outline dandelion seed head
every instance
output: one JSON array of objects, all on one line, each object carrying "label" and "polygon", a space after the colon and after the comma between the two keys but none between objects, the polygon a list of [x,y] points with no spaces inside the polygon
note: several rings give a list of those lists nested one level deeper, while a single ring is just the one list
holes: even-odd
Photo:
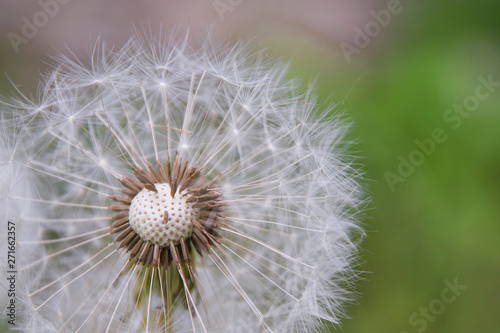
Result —
[{"label": "dandelion seed head", "polygon": [[98,40],[89,63],[65,57],[46,75],[34,100],[23,95],[1,101],[0,168],[2,172],[0,214],[19,226],[19,296],[26,312],[19,321],[22,330],[40,332],[319,332],[325,322],[338,323],[345,315],[345,304],[352,300],[351,289],[358,275],[353,266],[363,231],[357,222],[364,195],[358,181],[361,177],[344,145],[348,124],[316,106],[310,87],[302,94],[297,82],[286,80],[286,66],[268,60],[262,52],[253,53],[245,46],[214,45],[210,39],[198,49],[191,48],[188,39],[161,35],[156,38],[137,33],[121,48],[107,48]]}]

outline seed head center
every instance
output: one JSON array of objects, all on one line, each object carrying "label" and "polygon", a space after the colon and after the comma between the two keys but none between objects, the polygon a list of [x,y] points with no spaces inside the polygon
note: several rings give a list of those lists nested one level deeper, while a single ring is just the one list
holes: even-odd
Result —
[{"label": "seed head center", "polygon": [[186,192],[180,193],[176,192],[172,198],[170,185],[166,183],[158,183],[154,185],[158,193],[144,188],[135,196],[131,202],[129,210],[129,220],[131,228],[145,241],[152,243],[157,243],[163,247],[170,246],[170,243],[178,244],[183,237],[185,239],[190,237],[193,231],[193,224],[192,220],[196,218],[196,209],[192,207],[194,205],[186,201],[190,196]]}]

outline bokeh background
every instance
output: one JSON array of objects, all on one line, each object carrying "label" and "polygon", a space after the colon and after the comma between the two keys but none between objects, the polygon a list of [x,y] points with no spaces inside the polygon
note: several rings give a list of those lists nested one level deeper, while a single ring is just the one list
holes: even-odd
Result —
[{"label": "bokeh background", "polygon": [[[359,284],[359,301],[349,308],[350,318],[331,332],[410,333],[416,332],[441,333],[500,332],[500,4],[497,0],[468,1],[464,0],[421,1],[337,0],[284,1],[218,0],[191,1],[62,0],[42,27],[15,50],[8,36],[10,32],[22,36],[22,27],[43,7],[36,1],[0,0],[0,91],[3,96],[13,93],[15,87],[27,94],[34,94],[39,76],[52,61],[50,56],[59,52],[85,59],[98,35],[110,45],[124,43],[134,25],[155,31],[177,29],[183,34],[188,28],[194,43],[209,31],[214,39],[244,40],[256,49],[266,48],[271,57],[290,61],[291,77],[303,77],[304,87],[311,81],[317,82],[319,103],[325,107],[333,102],[353,120],[353,126],[349,138],[356,142],[352,149],[365,167],[370,204],[364,220],[368,233],[362,252],[363,281]],[[447,141],[435,144],[433,153],[424,156],[415,141],[428,142],[434,129],[441,129]],[[446,286],[446,281],[468,287],[450,303],[442,302],[442,293]],[[476,88],[489,95],[461,114],[448,110],[475,101]],[[376,22],[374,14],[390,8],[395,12],[381,24]],[[412,159],[417,166],[403,174],[398,174],[401,162]],[[496,82],[488,91],[477,87],[482,84],[479,77]],[[356,45],[361,46],[348,56],[342,50]],[[367,30],[371,36],[363,40],[359,32]],[[431,307],[427,318],[419,312]]]}]

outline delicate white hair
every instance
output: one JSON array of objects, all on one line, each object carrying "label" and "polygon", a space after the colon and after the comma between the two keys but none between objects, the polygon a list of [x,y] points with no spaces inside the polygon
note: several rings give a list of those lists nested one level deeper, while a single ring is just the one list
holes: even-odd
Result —
[{"label": "delicate white hair", "polygon": [[[122,48],[106,49],[101,42],[96,43],[89,66],[62,56],[57,66],[45,76],[35,99],[19,97],[4,100],[1,105],[3,134],[0,138],[2,219],[13,221],[18,229],[18,262],[19,326],[28,332],[88,332],[121,331],[143,332],[319,332],[327,322],[338,323],[345,314],[345,304],[352,299],[352,287],[357,280],[356,255],[363,231],[357,220],[363,203],[359,171],[353,168],[353,159],[346,151],[345,137],[349,125],[329,109],[319,110],[310,88],[301,94],[298,82],[288,79],[285,65],[268,61],[262,52],[252,52],[244,45],[227,46],[215,45],[208,39],[200,48],[191,48],[187,39],[164,36],[155,39],[136,32]],[[198,168],[207,179],[217,179],[213,189],[220,193],[223,206],[218,241],[202,256],[193,251],[193,269],[197,274],[191,285],[184,284],[183,292],[166,297],[169,286],[153,284],[154,278],[168,282],[173,277],[168,267],[150,267],[131,261],[126,250],[119,248],[109,227],[111,223],[110,198],[122,189],[119,177],[135,177],[133,168],[147,168],[152,163],[181,159]]]}]

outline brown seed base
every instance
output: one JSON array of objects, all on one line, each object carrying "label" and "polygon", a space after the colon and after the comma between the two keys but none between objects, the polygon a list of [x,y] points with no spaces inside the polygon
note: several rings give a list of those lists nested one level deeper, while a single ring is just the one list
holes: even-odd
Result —
[{"label": "brown seed base", "polygon": [[[126,196],[110,196],[117,203],[108,208],[116,212],[111,218],[113,222],[110,228],[112,234],[118,234],[114,242],[119,244],[119,248],[125,248],[129,253],[129,260],[137,264],[143,263],[145,265],[155,267],[161,266],[168,268],[173,260],[179,270],[183,262],[190,270],[193,248],[201,256],[209,251],[220,236],[216,231],[220,226],[222,200],[219,199],[221,194],[211,189],[217,179],[208,181],[206,176],[200,177],[201,172],[195,167],[188,168],[188,162],[183,163],[180,158],[176,158],[172,165],[168,160],[165,165],[157,161],[158,172],[148,162],[147,166],[148,170],[134,169],[135,178],[123,177],[119,180],[124,187],[119,191]],[[197,208],[197,216],[191,221],[194,226],[192,235],[187,238],[182,238],[178,244],[170,243],[170,246],[163,246],[143,240],[131,227],[129,223],[129,209],[132,199],[144,188],[156,192],[155,183],[168,183],[171,189],[172,196],[185,190],[190,197],[186,202],[193,203],[193,208]]]}]

